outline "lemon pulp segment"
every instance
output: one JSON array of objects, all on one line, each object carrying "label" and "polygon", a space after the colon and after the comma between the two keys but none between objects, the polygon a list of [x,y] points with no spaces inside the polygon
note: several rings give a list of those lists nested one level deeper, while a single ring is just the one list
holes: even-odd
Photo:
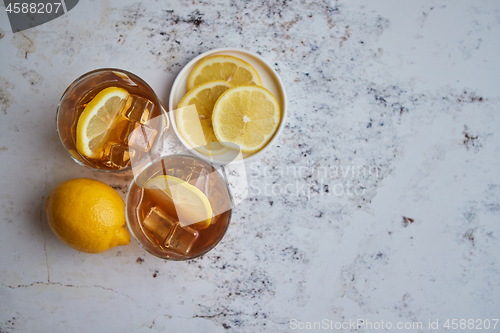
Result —
[{"label": "lemon pulp segment", "polygon": [[173,206],[175,206],[175,212],[181,226],[186,226],[193,225],[201,229],[208,227],[212,220],[213,212],[209,201],[205,194],[196,187],[179,178],[167,175],[161,175],[153,178],[146,182],[144,188],[149,190],[153,198],[162,209],[167,211],[164,213],[173,213]]},{"label": "lemon pulp segment", "polygon": [[198,85],[207,81],[220,80],[224,80],[235,85],[248,85],[252,84],[257,85],[262,85],[261,80],[256,70],[247,62],[237,57],[226,55],[216,55],[202,59],[192,71],[188,79],[187,87],[188,91],[194,88]]},{"label": "lemon pulp segment", "polygon": [[176,113],[176,123],[178,131],[184,140],[192,147],[206,155],[219,155],[229,150],[219,143],[213,131],[212,124],[212,113],[214,105],[222,93],[234,85],[222,80],[215,80],[202,83],[186,94],[179,104]]},{"label": "lemon pulp segment", "polygon": [[232,143],[238,145],[243,152],[255,152],[263,148],[272,137],[276,131],[279,125],[281,116],[279,104],[274,96],[266,89],[260,86],[238,86],[230,89],[223,93],[216,102],[212,116],[213,128],[215,134],[218,140],[224,145],[230,147],[227,143]]},{"label": "lemon pulp segment", "polygon": [[110,130],[116,125],[118,118],[117,116],[122,109],[127,100],[130,95],[125,89],[114,87],[109,87],[99,92],[87,105],[81,114],[78,120],[76,134],[76,148],[80,153],[89,158],[97,159],[102,157],[103,153],[103,147]]}]

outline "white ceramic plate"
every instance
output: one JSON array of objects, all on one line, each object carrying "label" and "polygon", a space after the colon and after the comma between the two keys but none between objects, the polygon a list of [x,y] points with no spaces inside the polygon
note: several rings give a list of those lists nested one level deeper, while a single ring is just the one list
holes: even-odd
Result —
[{"label": "white ceramic plate", "polygon": [[[191,151],[198,157],[208,160],[208,156],[204,155],[193,149],[187,143],[180,135],[176,126],[175,113],[178,104],[187,92],[187,84],[188,78],[191,72],[201,59],[215,55],[231,55],[242,59],[251,64],[257,71],[261,79],[263,86],[271,92],[279,102],[281,110],[281,118],[279,127],[273,137],[264,148],[255,153],[244,153],[243,158],[247,161],[256,159],[272,146],[279,136],[283,129],[287,113],[287,100],[285,90],[282,81],[270,64],[257,54],[242,49],[232,48],[219,48],[204,53],[191,60],[180,72],[174,82],[170,93],[169,102],[169,115],[172,126],[177,136],[184,146]],[[224,164],[233,160],[235,155],[234,151],[212,157],[212,162],[220,163]]]}]

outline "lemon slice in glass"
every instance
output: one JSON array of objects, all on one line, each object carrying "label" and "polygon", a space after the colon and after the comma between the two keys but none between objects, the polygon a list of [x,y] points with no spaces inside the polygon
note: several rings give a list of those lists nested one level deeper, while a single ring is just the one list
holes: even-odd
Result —
[{"label": "lemon slice in glass", "polygon": [[203,229],[209,226],[212,220],[213,212],[209,201],[203,192],[196,187],[181,179],[173,176],[166,175],[162,175],[153,178],[146,182],[144,188],[150,191],[151,196],[165,213],[172,215],[176,214],[181,226],[186,226],[193,225],[199,229]]},{"label": "lemon slice in glass", "polygon": [[235,85],[262,85],[261,80],[256,70],[247,62],[237,57],[225,55],[217,55],[205,58],[198,63],[189,76],[187,86],[188,91],[193,89],[198,85],[207,81],[220,80],[224,80]]},{"label": "lemon slice in glass", "polygon": [[176,123],[178,131],[184,140],[192,147],[203,154],[208,155],[221,155],[230,149],[219,143],[214,133],[212,126],[212,113],[214,105],[219,97],[228,89],[234,85],[222,80],[215,81],[209,81],[201,84],[189,91],[179,103],[176,115]]},{"label": "lemon slice in glass", "polygon": [[114,128],[117,121],[117,116],[122,109],[130,94],[124,89],[116,87],[109,87],[99,92],[87,105],[80,116],[78,120],[76,132],[76,147],[79,152],[86,157],[96,159],[101,158],[103,154],[103,147],[109,133],[110,129]]},{"label": "lemon slice in glass", "polygon": [[242,152],[255,152],[263,148],[272,137],[276,131],[279,125],[281,116],[279,104],[274,96],[266,89],[260,86],[250,85],[245,86],[239,86],[229,89],[220,96],[215,105],[212,116],[213,128],[215,134],[218,140],[224,145],[230,147],[229,142],[238,145]]}]

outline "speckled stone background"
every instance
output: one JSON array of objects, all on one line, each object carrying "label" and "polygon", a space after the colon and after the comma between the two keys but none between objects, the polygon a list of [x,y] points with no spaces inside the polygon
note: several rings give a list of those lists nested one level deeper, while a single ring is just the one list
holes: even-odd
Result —
[{"label": "speckled stone background", "polygon": [[[12,34],[4,7],[0,7],[0,167],[3,175],[0,190],[1,225],[0,240],[0,332],[289,332],[326,319],[329,331],[354,332],[353,326],[336,329],[333,324],[359,320],[396,323],[424,323],[413,332],[443,331],[447,319],[499,319],[500,279],[500,178],[499,113],[500,91],[500,3],[496,1],[170,1],[82,1],[64,16],[35,28]],[[260,160],[247,164],[249,195],[234,210],[233,220],[223,241],[204,257],[185,262],[166,262],[149,255],[136,242],[98,255],[82,254],[64,246],[48,228],[43,203],[52,189],[64,180],[79,177],[98,178],[125,194],[130,178],[107,176],[78,167],[65,152],[55,132],[55,110],[61,94],[73,80],[84,72],[104,66],[128,69],[148,81],[166,106],[174,77],[186,63],[199,54],[218,47],[237,47],[256,52],[272,64],[287,88],[289,108],[284,130],[278,142]],[[183,148],[173,132],[164,144],[169,153]],[[428,321],[439,321],[439,329],[430,330]],[[376,331],[360,325],[356,331]]]}]

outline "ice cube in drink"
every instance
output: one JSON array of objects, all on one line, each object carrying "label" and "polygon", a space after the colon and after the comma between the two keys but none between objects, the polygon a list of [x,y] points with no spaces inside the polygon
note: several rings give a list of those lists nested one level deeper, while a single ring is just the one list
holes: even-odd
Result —
[{"label": "ice cube in drink", "polygon": [[191,249],[194,242],[195,242],[199,235],[198,231],[194,228],[187,226],[183,227],[176,218],[163,211],[158,206],[153,206],[148,214],[144,217],[142,225],[143,231],[150,241],[162,249],[169,250],[177,253],[180,255],[187,255]]}]

